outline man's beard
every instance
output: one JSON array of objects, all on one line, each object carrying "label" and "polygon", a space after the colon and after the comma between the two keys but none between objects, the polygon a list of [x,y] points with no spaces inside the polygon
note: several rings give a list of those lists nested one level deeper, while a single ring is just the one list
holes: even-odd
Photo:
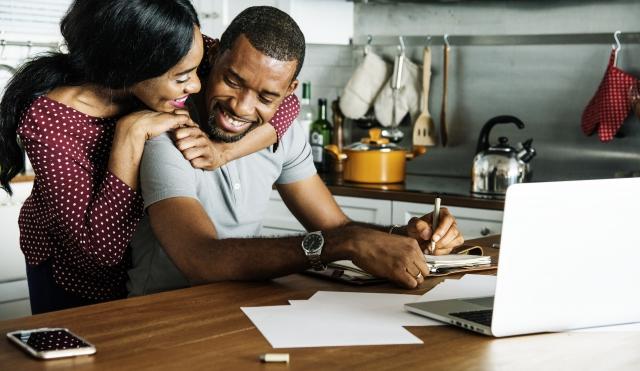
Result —
[{"label": "man's beard", "polygon": [[258,126],[257,122],[252,123],[250,127],[242,133],[234,134],[228,134],[218,127],[216,122],[215,113],[214,113],[208,117],[208,132],[210,139],[227,143],[231,143],[236,142],[240,140],[248,133],[254,129]]}]

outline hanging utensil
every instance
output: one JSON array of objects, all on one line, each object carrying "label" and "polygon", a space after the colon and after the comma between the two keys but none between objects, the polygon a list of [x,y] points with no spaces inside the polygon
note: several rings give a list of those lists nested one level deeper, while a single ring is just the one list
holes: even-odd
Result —
[{"label": "hanging utensil", "polygon": [[443,147],[446,147],[448,140],[448,134],[446,122],[447,91],[448,75],[448,63],[450,47],[448,39],[448,34],[444,34],[444,39],[443,62],[443,95],[441,108],[440,123],[440,135]]},{"label": "hanging utensil", "polygon": [[392,142],[400,142],[404,136],[401,130],[398,129],[399,121],[403,118],[398,118],[396,110],[399,89],[402,87],[402,81],[405,58],[405,49],[403,37],[399,35],[399,51],[394,60],[394,67],[391,80],[392,98],[391,128],[388,130],[383,130],[383,137],[389,138]]},{"label": "hanging utensil", "polygon": [[427,146],[433,146],[437,144],[437,138],[435,132],[435,125],[428,108],[428,102],[430,86],[431,68],[431,51],[429,47],[425,47],[423,54],[423,79],[422,83],[423,88],[422,95],[422,111],[414,123],[413,134],[413,147],[424,147],[425,152]]},{"label": "hanging utensil", "polygon": [[616,68],[617,66],[618,55],[622,47],[620,42],[619,39],[621,32],[620,30],[614,32],[614,39],[616,43],[617,44],[613,45],[612,46],[615,51],[613,64]]}]

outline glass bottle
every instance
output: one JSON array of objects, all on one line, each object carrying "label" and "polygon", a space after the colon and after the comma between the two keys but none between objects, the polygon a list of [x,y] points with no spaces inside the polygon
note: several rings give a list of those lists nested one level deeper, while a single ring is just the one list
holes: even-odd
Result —
[{"label": "glass bottle", "polygon": [[315,117],[315,111],[313,106],[311,103],[311,86],[310,82],[303,82],[302,87],[302,95],[300,108],[300,112],[298,120],[304,130],[305,136],[310,139],[310,129]]},{"label": "glass bottle", "polygon": [[330,144],[331,138],[331,124],[327,119],[327,100],[322,98],[318,100],[318,115],[316,120],[311,124],[310,139],[311,149],[314,163],[318,172],[327,172],[329,167],[329,157],[324,150],[325,145]]}]

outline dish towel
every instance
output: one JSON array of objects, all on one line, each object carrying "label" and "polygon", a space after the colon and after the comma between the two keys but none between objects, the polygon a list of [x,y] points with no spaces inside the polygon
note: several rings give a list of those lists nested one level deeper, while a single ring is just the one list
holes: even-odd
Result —
[{"label": "dish towel", "polygon": [[597,128],[600,141],[607,142],[612,140],[628,115],[631,107],[628,97],[629,92],[631,88],[638,80],[633,76],[616,67],[614,63],[615,57],[615,50],[612,50],[607,69],[598,89],[583,112],[581,124],[582,131],[587,135],[592,135]]}]

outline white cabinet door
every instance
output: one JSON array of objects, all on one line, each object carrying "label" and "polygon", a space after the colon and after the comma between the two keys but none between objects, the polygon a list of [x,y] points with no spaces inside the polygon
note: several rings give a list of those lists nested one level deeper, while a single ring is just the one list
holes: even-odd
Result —
[{"label": "white cabinet door", "polygon": [[[503,211],[482,209],[458,207],[447,207],[456,218],[458,226],[466,240],[490,235],[501,234]],[[425,204],[393,201],[393,224],[405,225],[411,217],[419,217],[433,211],[433,204]]]},{"label": "white cabinet door", "polygon": [[273,190],[270,198],[261,233],[262,236],[275,236],[298,235],[305,232],[304,228],[290,212],[282,200],[279,194],[276,190]]},{"label": "white cabinet door", "polygon": [[388,200],[380,200],[356,197],[334,196],[338,204],[349,218],[355,221],[370,223],[386,226],[391,225],[391,218],[392,202]]},{"label": "white cabinet door", "polygon": [[[391,201],[353,197],[335,196],[337,202],[348,217],[352,220],[383,225],[390,225],[391,219]],[[288,235],[304,233],[305,229],[290,212],[285,205],[277,191],[273,190],[271,197],[262,231],[262,236]]]},{"label": "white cabinet door", "polygon": [[25,199],[29,196],[33,183],[31,182],[15,183],[11,185],[14,193],[12,197],[2,190],[0,192],[0,282],[3,282],[26,278],[25,261],[19,246],[19,238],[18,217],[21,206]]},{"label": "white cabinet door", "polygon": [[264,5],[276,7],[288,13],[297,23],[305,36],[306,44],[335,44],[348,45],[353,35],[354,11],[354,3],[341,0],[214,0],[194,0],[193,3],[198,12],[203,33],[214,38],[219,38],[230,23],[238,14],[248,7],[253,6]]},{"label": "white cabinet door", "polygon": [[23,202],[31,194],[32,182],[11,184],[14,194],[11,198],[4,191],[0,190],[0,307],[0,320],[30,315],[29,297],[24,256],[20,250],[19,243],[18,215]]}]

